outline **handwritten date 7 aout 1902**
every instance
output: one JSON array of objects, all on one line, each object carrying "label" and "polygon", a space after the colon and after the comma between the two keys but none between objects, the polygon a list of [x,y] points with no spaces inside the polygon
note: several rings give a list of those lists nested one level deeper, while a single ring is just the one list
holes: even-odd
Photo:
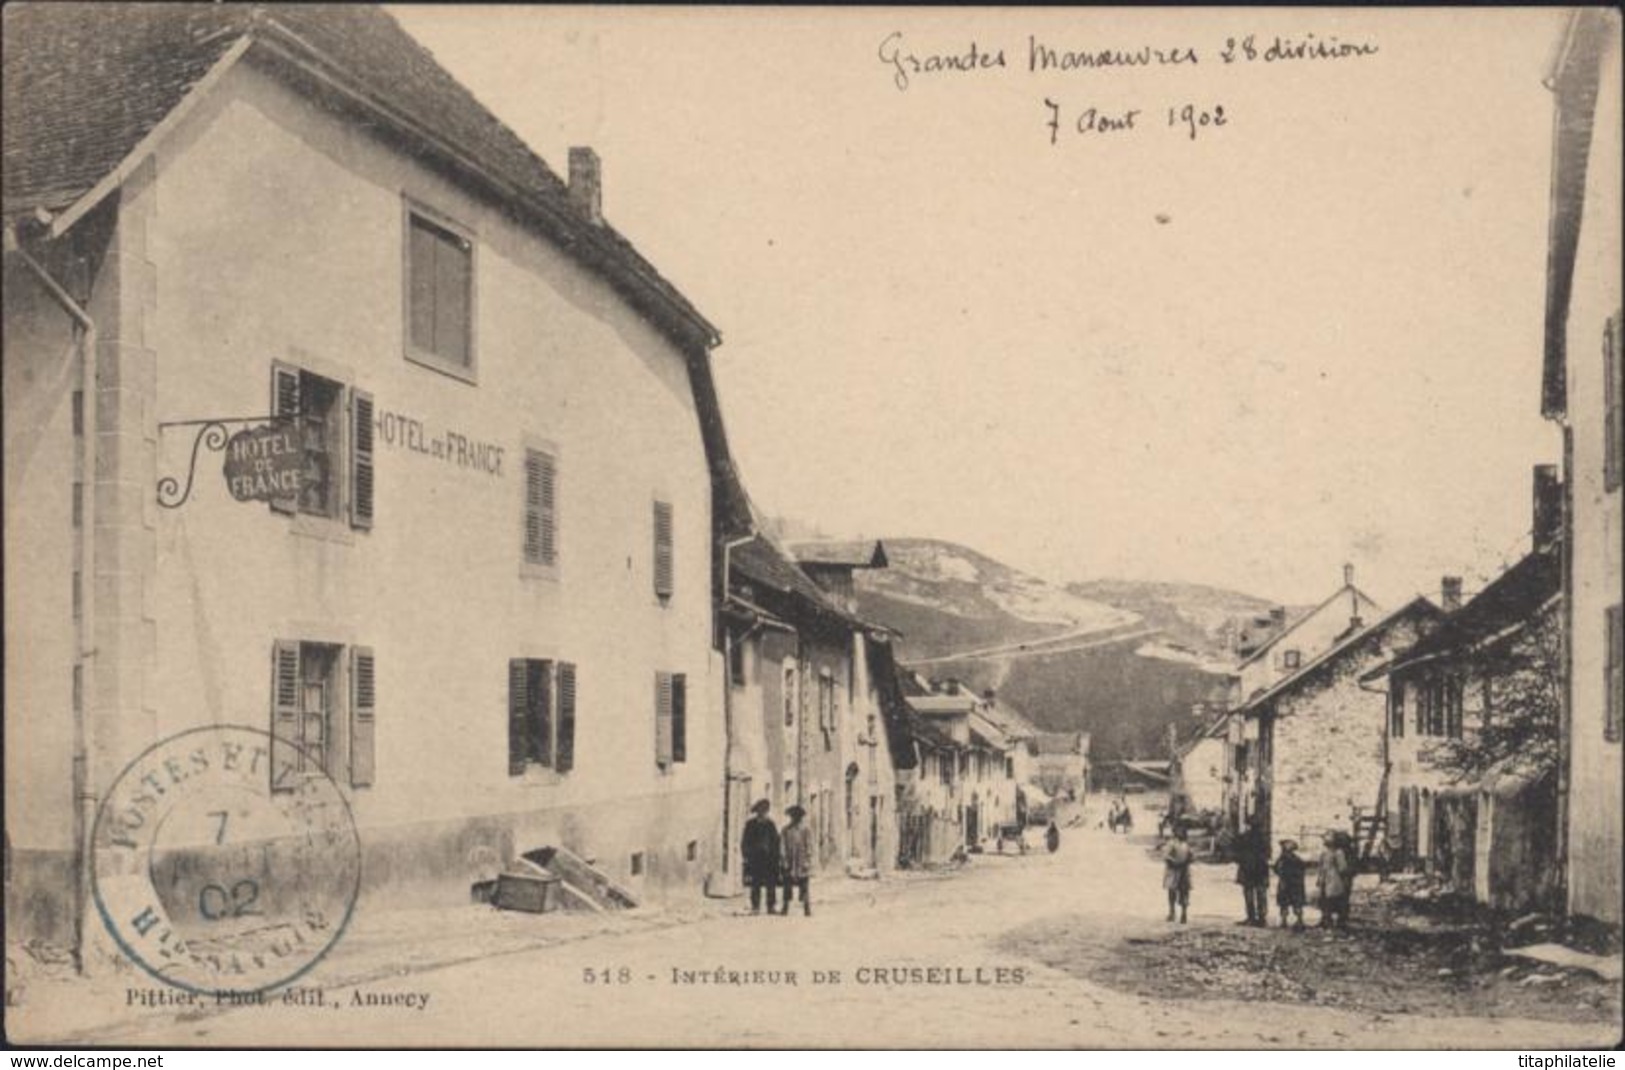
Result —
[{"label": "handwritten date 7 aout 1902", "polygon": [[1124,134],[1154,128],[1173,130],[1194,141],[1200,134],[1226,126],[1230,119],[1223,105],[1202,106],[1189,103],[1169,106],[1160,114],[1137,108],[1102,108],[1092,105],[1073,112],[1047,97],[1044,101],[1051,144],[1056,144],[1063,135],[1074,133],[1083,136]]}]

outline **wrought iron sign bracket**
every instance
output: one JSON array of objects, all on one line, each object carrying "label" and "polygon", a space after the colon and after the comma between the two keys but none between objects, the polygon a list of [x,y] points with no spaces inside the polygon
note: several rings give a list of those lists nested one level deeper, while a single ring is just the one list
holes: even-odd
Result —
[{"label": "wrought iron sign bracket", "polygon": [[212,451],[219,452],[224,450],[230,438],[226,425],[236,424],[281,423],[294,419],[298,415],[285,413],[243,417],[223,417],[158,423],[160,436],[165,429],[183,427],[198,428],[192,445],[184,487],[175,476],[164,476],[156,485],[158,506],[168,509],[180,508],[189,498],[194,484],[197,463],[200,451],[205,446]]}]

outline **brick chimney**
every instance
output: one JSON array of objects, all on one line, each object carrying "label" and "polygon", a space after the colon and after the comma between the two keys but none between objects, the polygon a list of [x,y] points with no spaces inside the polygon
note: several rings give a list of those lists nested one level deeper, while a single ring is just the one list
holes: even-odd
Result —
[{"label": "brick chimney", "polygon": [[983,691],[982,698],[988,708],[996,708],[996,690],[992,688],[988,688]]},{"label": "brick chimney", "polygon": [[572,204],[587,220],[596,225],[602,223],[601,167],[599,157],[591,147],[577,146],[569,149],[568,195]]},{"label": "brick chimney", "polygon": [[1562,488],[1556,465],[1534,465],[1533,472],[1533,544],[1538,548],[1553,543],[1561,537],[1563,524],[1563,503]]},{"label": "brick chimney", "polygon": [[1441,596],[1442,608],[1447,612],[1454,612],[1460,609],[1462,604],[1462,576],[1446,575],[1441,577]]},{"label": "brick chimney", "polygon": [[1354,579],[1354,566],[1350,563],[1345,563],[1343,567],[1343,584],[1347,587],[1353,585]]},{"label": "brick chimney", "polygon": [[1277,627],[1284,626],[1286,618],[1286,608],[1283,606],[1277,606],[1270,609],[1270,619],[1273,625]]}]

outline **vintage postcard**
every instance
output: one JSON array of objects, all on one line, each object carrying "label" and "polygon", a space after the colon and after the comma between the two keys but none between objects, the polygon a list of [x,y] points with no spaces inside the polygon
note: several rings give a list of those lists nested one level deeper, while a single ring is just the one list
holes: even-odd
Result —
[{"label": "vintage postcard", "polygon": [[1621,17],[1607,8],[811,8],[15,3],[4,6],[5,1039],[50,1047],[1587,1048],[1621,1040],[1622,728]]}]

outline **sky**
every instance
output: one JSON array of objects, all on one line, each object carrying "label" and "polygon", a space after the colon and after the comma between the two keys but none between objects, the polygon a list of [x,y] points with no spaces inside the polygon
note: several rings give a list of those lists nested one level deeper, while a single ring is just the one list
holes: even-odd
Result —
[{"label": "sky", "polygon": [[[1106,577],[1205,582],[1297,605],[1318,601],[1339,584],[1344,561],[1373,598],[1393,604],[1459,573],[1471,593],[1528,548],[1532,465],[1557,461],[1561,440],[1538,413],[1552,99],[1541,83],[1564,16],[1552,9],[1406,10],[409,8],[391,9],[406,28],[562,175],[570,145],[592,145],[603,160],[604,212],[722,331],[714,362],[732,449],[758,509],[814,523],[832,535],[948,538],[1056,582]],[[1064,55],[1144,48],[1162,51],[1147,66],[1060,65]],[[1339,58],[1277,58],[1307,43],[1352,46]]]}]

